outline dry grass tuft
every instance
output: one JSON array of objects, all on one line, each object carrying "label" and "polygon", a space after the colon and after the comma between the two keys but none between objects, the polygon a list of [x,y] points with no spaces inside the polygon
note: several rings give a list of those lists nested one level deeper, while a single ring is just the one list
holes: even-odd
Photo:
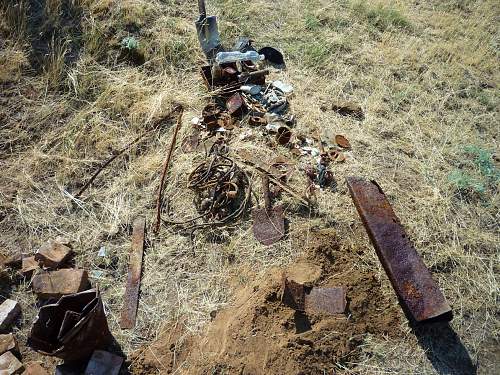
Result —
[{"label": "dry grass tuft", "polygon": [[[319,192],[317,214],[303,214],[293,199],[283,196],[291,231],[287,239],[267,249],[253,239],[249,217],[229,229],[199,232],[192,238],[165,227],[157,238],[149,234],[137,328],[132,332],[121,332],[117,325],[126,277],[132,218],[142,214],[151,224],[161,165],[171,138],[171,123],[138,144],[100,175],[81,201],[72,196],[99,164],[134,138],[179,102],[186,108],[180,139],[189,133],[190,119],[199,115],[207,95],[197,71],[203,60],[194,29],[196,2],[129,0],[42,1],[54,29],[43,69],[33,65],[29,12],[31,1],[1,2],[0,14],[0,252],[32,252],[46,240],[62,234],[73,241],[78,266],[87,268],[102,290],[111,328],[126,353],[156,338],[171,320],[186,319],[187,329],[195,334],[210,321],[210,311],[226,306],[235,287],[248,281],[251,274],[261,274],[273,266],[288,264],[300,254],[308,238],[296,235],[315,227],[334,227],[340,233],[346,249],[357,248],[362,265],[376,269],[388,297],[394,298],[390,285],[371,247],[343,183],[346,175],[360,175],[376,179],[387,193],[420,253],[456,311],[452,327],[483,374],[494,373],[498,343],[499,180],[498,149],[499,95],[498,48],[498,7],[495,1],[381,1],[375,2],[307,0],[251,1],[221,0],[209,1],[209,13],[218,14],[224,41],[230,46],[238,35],[250,35],[258,46],[271,45],[283,50],[289,69],[271,76],[292,83],[296,91],[291,106],[298,119],[297,131],[313,134],[319,126],[325,139],[343,133],[353,146],[346,163],[334,166],[338,190]],[[355,373],[377,374],[388,373],[411,374],[453,373],[453,363],[443,362],[402,323],[404,338],[395,342],[368,337],[364,347],[365,357]],[[194,213],[192,193],[185,188],[188,172],[203,159],[203,151],[190,156],[177,150],[165,191],[172,217],[182,219]],[[2,287],[1,296],[17,299],[23,304],[23,323],[18,333],[23,344],[36,308],[27,280],[13,282],[11,291]],[[335,99],[357,101],[367,116],[363,122],[326,110]],[[268,159],[287,150],[271,148],[257,133],[254,140],[234,141],[231,148],[251,150]],[[120,57],[122,39],[134,36],[145,62],[141,66]],[[304,161],[299,161],[291,183],[299,190],[305,190]],[[81,16],[68,27],[63,8]],[[105,260],[96,255],[102,246],[108,252]],[[27,359],[36,356],[23,347]],[[60,30],[72,31],[68,39]]]}]

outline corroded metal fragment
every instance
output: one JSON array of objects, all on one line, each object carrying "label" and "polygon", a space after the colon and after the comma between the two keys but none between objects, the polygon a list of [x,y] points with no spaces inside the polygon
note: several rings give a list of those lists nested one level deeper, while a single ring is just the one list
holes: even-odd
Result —
[{"label": "corroded metal fragment", "polygon": [[137,311],[140,286],[145,236],[145,220],[143,217],[139,217],[133,223],[132,246],[129,258],[129,267],[127,283],[124,299],[124,305],[122,311],[120,325],[121,329],[130,329],[135,326]]},{"label": "corroded metal fragment", "polygon": [[431,320],[450,320],[452,316],[451,309],[437,284],[410,241],[403,227],[382,190],[376,182],[354,177],[347,177],[347,183],[353,200],[379,258],[404,308],[416,322],[423,322]]},{"label": "corroded metal fragment", "polygon": [[346,287],[316,287],[311,289],[310,293],[305,295],[305,310],[307,311],[331,314],[343,314],[346,309]]},{"label": "corroded metal fragment", "polygon": [[102,348],[108,345],[112,338],[107,322],[101,297],[98,290],[92,289],[83,292],[61,297],[57,303],[43,306],[40,310],[33,324],[28,342],[29,347],[42,354],[57,357],[68,361],[78,360],[89,357],[95,349]]}]

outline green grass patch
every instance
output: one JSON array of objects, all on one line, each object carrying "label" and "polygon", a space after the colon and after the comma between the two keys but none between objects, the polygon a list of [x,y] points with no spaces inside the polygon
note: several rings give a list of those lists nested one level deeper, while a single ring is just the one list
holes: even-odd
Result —
[{"label": "green grass patch", "polygon": [[305,29],[313,31],[319,29],[322,25],[322,23],[315,15],[311,14],[307,14],[304,19]]},{"label": "green grass patch", "polygon": [[288,42],[286,51],[289,56],[304,66],[319,72],[321,72],[328,68],[331,62],[337,58],[339,53],[348,53],[352,51],[351,42],[347,39],[325,40],[321,34],[317,34],[317,35],[301,39]]},{"label": "green grass patch", "polygon": [[351,6],[355,14],[368,22],[371,26],[380,31],[384,31],[392,29],[407,30],[411,30],[412,26],[411,22],[401,12],[396,9],[388,7],[382,5],[372,6],[364,2],[358,1]]},{"label": "green grass patch", "polygon": [[458,191],[466,194],[471,193],[484,194],[489,190],[494,190],[500,182],[500,170],[494,165],[493,158],[493,153],[478,146],[474,145],[468,145],[463,148],[461,154],[463,160],[459,169],[455,169],[449,174],[448,179],[454,188]]}]

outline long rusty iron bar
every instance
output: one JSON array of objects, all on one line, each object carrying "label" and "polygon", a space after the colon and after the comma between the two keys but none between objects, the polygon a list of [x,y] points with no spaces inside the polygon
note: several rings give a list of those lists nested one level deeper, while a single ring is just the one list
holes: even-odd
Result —
[{"label": "long rusty iron bar", "polygon": [[175,106],[174,109],[164,116],[158,121],[150,128],[145,131],[125,146],[114,155],[105,161],[89,179],[85,184],[74,197],[77,199],[88,189],[93,182],[103,170],[117,158],[120,156],[132,146],[140,141],[146,136],[152,132],[157,130],[165,120],[170,118],[175,112],[179,110],[179,106]]},{"label": "long rusty iron bar", "polygon": [[171,142],[163,167],[161,179],[159,188],[158,192],[156,210],[156,220],[154,228],[155,235],[159,231],[161,222],[161,208],[163,201],[163,190],[166,176],[172,155],[176,142],[178,133],[182,124],[183,109],[181,106],[177,121],[177,122]]},{"label": "long rusty iron bar", "polygon": [[449,321],[452,317],[452,311],[443,294],[411,242],[388,200],[379,185],[374,181],[370,181],[357,177],[348,177],[347,182],[350,193],[372,243],[382,264],[403,307],[417,323],[439,320]]},{"label": "long rusty iron bar", "polygon": [[133,226],[132,241],[131,250],[129,256],[129,263],[128,276],[125,294],[124,297],[124,303],[121,315],[120,325],[121,329],[131,329],[135,327],[137,312],[141,278],[145,236],[145,217],[139,217],[134,221]]}]

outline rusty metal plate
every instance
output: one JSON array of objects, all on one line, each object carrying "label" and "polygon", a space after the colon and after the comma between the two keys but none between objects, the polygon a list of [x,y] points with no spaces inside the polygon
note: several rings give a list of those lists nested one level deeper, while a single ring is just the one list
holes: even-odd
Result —
[{"label": "rusty metal plate", "polygon": [[404,308],[416,322],[423,322],[431,320],[450,320],[452,316],[451,309],[437,284],[432,278],[431,274],[414,248],[394,211],[382,190],[376,182],[354,177],[347,177],[347,183],[353,200],[379,258]]},{"label": "rusty metal plate", "polygon": [[127,283],[124,298],[124,303],[121,315],[120,327],[123,329],[131,329],[135,327],[141,278],[145,235],[145,218],[139,217],[133,222],[132,244],[129,259],[129,266]]},{"label": "rusty metal plate", "polygon": [[347,302],[346,301],[346,287],[332,287],[328,288],[316,287],[310,291],[310,293],[305,295],[305,309],[308,313],[309,311],[313,312],[332,314],[341,314],[345,312]]},{"label": "rusty metal plate", "polygon": [[335,140],[336,143],[341,147],[347,149],[351,148],[351,145],[349,141],[345,136],[341,135],[336,135]]},{"label": "rusty metal plate", "polygon": [[279,205],[267,210],[265,208],[252,210],[254,224],[253,229],[254,235],[257,240],[264,245],[269,246],[279,241],[285,234],[283,206]]},{"label": "rusty metal plate", "polygon": [[228,113],[232,115],[237,113],[242,107],[243,105],[243,101],[242,97],[239,93],[235,93],[228,99],[226,104]]}]

